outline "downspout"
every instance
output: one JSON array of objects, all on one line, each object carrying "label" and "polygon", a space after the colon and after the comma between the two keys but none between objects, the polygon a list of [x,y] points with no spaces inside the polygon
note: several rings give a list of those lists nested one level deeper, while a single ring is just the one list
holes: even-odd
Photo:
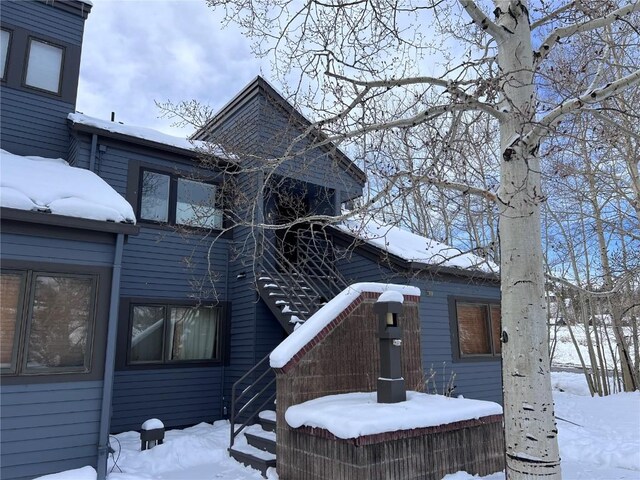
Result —
[{"label": "downspout", "polygon": [[124,238],[124,234],[120,233],[117,236],[112,275],[110,301],[107,338],[104,371],[104,375],[98,446],[97,480],[105,480],[107,472],[107,462],[109,451],[109,436],[115,359],[119,303],[121,268],[121,263],[123,252]]},{"label": "downspout", "polygon": [[98,136],[94,133],[92,136],[91,147],[89,159],[89,169],[90,171],[95,173],[95,161],[97,146],[97,140]]}]

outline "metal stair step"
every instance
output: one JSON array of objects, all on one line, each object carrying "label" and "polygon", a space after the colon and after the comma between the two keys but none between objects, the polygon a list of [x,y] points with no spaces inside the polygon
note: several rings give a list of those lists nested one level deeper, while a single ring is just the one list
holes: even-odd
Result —
[{"label": "metal stair step", "polygon": [[276,458],[274,454],[264,451],[250,445],[242,445],[229,448],[229,454],[237,461],[245,465],[260,471],[263,477],[266,478],[267,469],[276,467]]},{"label": "metal stair step", "polygon": [[260,425],[261,425],[263,430],[272,432],[276,432],[276,411],[267,410],[259,413],[258,417]]},{"label": "metal stair step", "polygon": [[258,427],[258,430],[251,432],[245,432],[245,437],[249,445],[272,454],[276,455],[276,436],[275,432],[266,431]]}]

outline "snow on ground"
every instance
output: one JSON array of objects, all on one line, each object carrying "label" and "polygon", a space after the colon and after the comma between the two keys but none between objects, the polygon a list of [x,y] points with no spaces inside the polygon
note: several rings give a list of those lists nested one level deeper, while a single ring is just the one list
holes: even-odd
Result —
[{"label": "snow on ground", "polygon": [[[212,480],[216,479],[233,480],[258,480],[262,478],[259,472],[238,463],[229,457],[227,451],[229,439],[229,423],[225,421],[217,421],[213,425],[204,423],[182,430],[168,430],[165,435],[164,443],[145,451],[140,451],[140,440],[138,432],[127,432],[114,436],[118,441],[111,440],[112,445],[116,451],[116,464],[110,458],[108,480]],[[247,443],[242,435],[237,440],[239,447]]]},{"label": "snow on ground", "polygon": [[[553,366],[572,367],[580,367],[580,361],[573,343],[571,337],[568,326],[552,326],[550,333],[551,339],[556,341],[552,362]],[[609,369],[614,368],[614,361],[615,343],[614,335],[610,326],[597,325],[598,330],[605,346],[603,350],[604,359]],[[583,325],[578,324],[571,327],[574,336],[579,346],[580,352],[587,367],[591,366],[588,349],[585,329]],[[625,335],[631,335],[630,328],[623,327],[623,331]],[[606,339],[607,334],[614,352],[609,347],[609,343]]]},{"label": "snow on ground", "polygon": [[492,402],[427,394],[411,391],[407,391],[407,401],[395,403],[376,403],[377,392],[339,394],[322,397],[289,407],[285,414],[286,421],[292,427],[309,426],[327,430],[337,437],[345,439],[394,431],[429,427],[487,416],[501,414],[503,409],[499,404]]},{"label": "snow on ground", "polygon": [[[640,392],[623,393],[601,398],[590,398],[583,375],[564,372],[553,372],[552,376],[556,413],[558,417],[559,439],[564,480],[640,480]],[[227,452],[230,425],[225,421],[219,421],[212,425],[203,423],[187,429],[167,431],[164,444],[141,452],[138,432],[128,432],[116,435],[117,441],[112,438],[112,445],[116,450],[117,466],[110,460],[108,480],[261,480],[259,472],[243,466],[230,459]],[[95,471],[89,467],[42,478],[48,480],[95,480]],[[479,479],[464,472],[445,476],[445,480],[462,480]],[[504,473],[497,473],[482,478],[482,480],[504,480]],[[277,475],[270,471],[270,479],[275,480]],[[238,440],[242,445],[245,441],[241,435]]]},{"label": "snow on ground", "polygon": [[65,160],[31,156],[21,156],[12,154],[4,150],[0,150],[0,205],[3,207],[34,211],[45,211],[59,215],[105,221],[135,223],[135,217],[131,205],[99,176],[88,170],[70,166]]}]

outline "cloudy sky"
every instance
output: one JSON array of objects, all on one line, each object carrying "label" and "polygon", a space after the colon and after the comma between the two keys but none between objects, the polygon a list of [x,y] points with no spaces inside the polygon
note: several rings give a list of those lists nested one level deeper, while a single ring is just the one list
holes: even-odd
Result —
[{"label": "cloudy sky", "polygon": [[190,129],[172,129],[170,120],[158,118],[160,113],[154,102],[187,100],[196,99],[217,109],[222,106],[257,75],[261,73],[269,80],[269,61],[256,59],[250,52],[249,43],[233,26],[222,30],[219,14],[206,7],[205,0],[93,0],[93,8],[86,22],[77,105],[77,109],[85,114],[107,120],[114,111],[117,120],[126,124],[145,126],[183,137],[190,133]]}]

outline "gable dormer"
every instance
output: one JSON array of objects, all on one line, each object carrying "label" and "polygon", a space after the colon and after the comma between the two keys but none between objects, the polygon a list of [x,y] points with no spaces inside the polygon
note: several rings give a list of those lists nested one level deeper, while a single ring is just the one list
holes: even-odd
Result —
[{"label": "gable dormer", "polygon": [[68,151],[68,130],[66,120],[68,114],[75,111],[84,23],[91,9],[91,3],[87,0],[61,0],[51,1],[29,0],[3,0],[1,16],[1,64],[0,127],[2,131],[1,145],[3,149],[18,155],[36,155],[48,157],[65,157]]}]

